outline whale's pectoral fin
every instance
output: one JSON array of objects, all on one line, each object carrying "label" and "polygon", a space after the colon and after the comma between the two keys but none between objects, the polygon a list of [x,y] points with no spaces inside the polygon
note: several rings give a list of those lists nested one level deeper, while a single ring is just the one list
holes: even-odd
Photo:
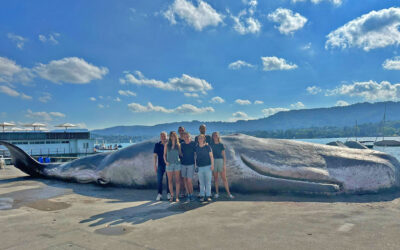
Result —
[{"label": "whale's pectoral fin", "polygon": [[106,185],[110,184],[110,180],[106,180],[108,179],[101,177],[97,179],[97,183],[101,185]]},{"label": "whale's pectoral fin", "polygon": [[12,161],[14,166],[22,171],[27,174],[33,177],[40,177],[44,176],[43,171],[45,167],[45,165],[40,163],[35,160],[20,148],[14,145],[4,141],[0,141],[0,144],[8,149],[11,155]]}]

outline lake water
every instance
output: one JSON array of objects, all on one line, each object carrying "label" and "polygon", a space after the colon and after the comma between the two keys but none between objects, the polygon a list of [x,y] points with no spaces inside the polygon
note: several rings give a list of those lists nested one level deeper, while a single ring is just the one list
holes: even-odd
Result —
[{"label": "lake water", "polygon": [[[340,141],[344,143],[345,142],[349,140],[355,140],[355,138],[320,138],[318,139],[296,139],[299,141],[309,142],[313,143],[324,144],[334,141]],[[390,154],[395,157],[400,161],[400,147],[382,147],[374,146],[374,148],[372,149]],[[377,137],[360,137],[362,138],[357,138],[358,141],[375,141]],[[400,141],[400,137],[385,137],[385,140],[395,140]],[[378,141],[382,140],[381,136],[380,138],[379,136]]]}]

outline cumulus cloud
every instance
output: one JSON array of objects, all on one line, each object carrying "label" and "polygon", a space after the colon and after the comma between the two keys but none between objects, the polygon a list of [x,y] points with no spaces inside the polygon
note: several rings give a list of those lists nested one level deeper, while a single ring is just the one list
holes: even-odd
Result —
[{"label": "cumulus cloud", "polygon": [[177,23],[176,16],[183,20],[189,25],[193,27],[195,30],[202,31],[205,27],[210,26],[217,26],[221,23],[223,23],[224,16],[218,12],[207,3],[205,1],[199,0],[197,2],[197,7],[192,2],[184,0],[176,0],[169,6],[168,10],[163,13],[165,18],[169,20],[172,25]]},{"label": "cumulus cloud", "polygon": [[350,104],[347,102],[342,100],[338,100],[335,105],[336,106],[347,106]]},{"label": "cumulus cloud", "polygon": [[98,108],[102,109],[106,107],[102,104],[98,104],[98,106],[97,104]]},{"label": "cumulus cloud", "polygon": [[307,87],[306,89],[309,94],[314,95],[315,95],[321,92],[322,90],[322,89],[316,86],[309,86],[311,87]]},{"label": "cumulus cloud", "polygon": [[218,96],[214,97],[213,97],[210,102],[211,103],[220,104],[225,102],[226,101],[222,98]]},{"label": "cumulus cloud", "polygon": [[90,97],[89,100],[94,101],[96,101],[96,98],[94,97]]},{"label": "cumulus cloud", "polygon": [[104,75],[108,74],[108,69],[104,67],[98,67],[91,64],[87,62],[83,59],[75,57],[70,57],[58,60],[54,60],[47,64],[42,64],[40,63],[32,69],[42,78],[50,81],[54,83],[65,83],[82,84],[86,84],[96,79],[102,79]]},{"label": "cumulus cloud", "polygon": [[[326,1],[330,2],[336,6],[340,6],[342,4],[342,0],[325,0]],[[323,0],[312,0],[310,1],[314,4],[318,4],[323,1],[325,1]],[[306,0],[291,0],[292,3],[303,2],[308,1]]]},{"label": "cumulus cloud", "polygon": [[51,94],[47,92],[43,92],[39,98],[38,99],[40,102],[45,103],[49,102],[52,98],[52,95]]},{"label": "cumulus cloud", "polygon": [[54,45],[55,45],[59,43],[57,39],[60,35],[59,33],[52,33],[47,35],[39,34],[39,36],[38,37],[41,42],[46,43],[50,43]]},{"label": "cumulus cloud", "polygon": [[234,101],[236,102],[235,103],[239,104],[240,105],[250,105],[251,103],[252,102],[248,100],[238,99]]},{"label": "cumulus cloud", "polygon": [[263,101],[257,100],[253,102],[255,103],[253,104],[259,105],[265,103]]},{"label": "cumulus cloud", "polygon": [[18,97],[24,100],[31,100],[32,98],[32,97],[27,95],[23,93],[21,93],[7,86],[0,86],[0,93],[3,93],[9,96],[14,97]]},{"label": "cumulus cloud", "polygon": [[352,97],[361,97],[365,100],[369,101],[384,100],[396,100],[400,99],[400,83],[395,84],[391,84],[391,83],[387,81],[383,81],[380,83],[371,80],[366,82],[355,82],[352,84],[345,84],[334,89],[326,91],[326,96],[339,95],[346,95]]},{"label": "cumulus cloud", "polygon": [[63,118],[67,116],[66,115],[62,113],[58,112],[43,112],[45,111],[39,112],[33,112],[32,110],[28,109],[26,114],[25,116],[32,119],[37,120],[49,122],[59,118]]},{"label": "cumulus cloud", "polygon": [[239,111],[236,112],[231,115],[235,118],[240,119],[247,119],[248,117],[248,116],[245,112]]},{"label": "cumulus cloud", "polygon": [[9,59],[4,57],[0,57],[0,82],[29,82],[33,77],[33,75],[29,69],[21,67],[20,65],[17,65],[15,61]]},{"label": "cumulus cloud", "polygon": [[234,27],[233,27],[239,34],[243,35],[251,33],[254,34],[259,33],[261,29],[261,25],[260,21],[256,18],[254,16],[258,3],[256,0],[252,0],[250,1],[243,1],[243,3],[247,5],[247,8],[240,11],[238,15],[237,16],[231,15],[230,16],[234,23]]},{"label": "cumulus cloud", "polygon": [[284,70],[292,70],[297,68],[299,67],[295,64],[287,62],[285,59],[272,56],[274,57],[261,57],[263,64],[263,70],[265,71]]},{"label": "cumulus cloud", "polygon": [[271,116],[279,112],[284,111],[289,111],[289,109],[283,108],[265,108],[267,109],[263,109],[262,112],[266,117]]},{"label": "cumulus cloud", "polygon": [[400,70],[400,57],[395,57],[391,59],[386,59],[382,65],[383,68],[387,70]]},{"label": "cumulus cloud", "polygon": [[134,92],[127,90],[120,90],[118,91],[119,95],[130,97],[128,96],[134,96],[138,95]]},{"label": "cumulus cloud", "polygon": [[292,104],[289,106],[293,109],[300,109],[305,108],[305,106],[302,102],[299,102]]},{"label": "cumulus cloud", "polygon": [[184,93],[184,96],[189,97],[197,98],[200,96],[196,93]]},{"label": "cumulus cloud", "polygon": [[240,69],[244,67],[251,67],[249,68],[255,67],[255,66],[251,64],[241,60],[236,60],[238,61],[233,62],[228,65],[228,68],[232,70],[236,70]]},{"label": "cumulus cloud", "polygon": [[184,74],[180,77],[176,77],[168,79],[168,81],[164,82],[160,80],[150,79],[146,78],[140,71],[136,71],[133,73],[126,73],[124,78],[121,78],[120,81],[123,84],[128,83],[135,84],[141,86],[145,86],[157,88],[165,90],[173,91],[190,92],[200,92],[204,94],[208,91],[212,89],[212,85],[205,80]]},{"label": "cumulus cloud", "polygon": [[299,13],[295,13],[294,14],[292,10],[282,8],[278,8],[273,12],[268,15],[268,19],[274,22],[280,24],[277,26],[275,26],[279,31],[282,34],[287,35],[292,34],[296,31],[302,28],[303,28],[307,21],[307,18],[303,17]]},{"label": "cumulus cloud", "polygon": [[400,23],[400,8],[396,8],[392,8],[376,11],[372,11],[357,18],[349,22],[327,35],[327,40],[325,46],[326,49],[338,47],[344,49],[353,47],[360,48],[366,51],[373,49],[386,47],[392,45],[400,45],[400,33],[399,29]]},{"label": "cumulus cloud", "polygon": [[8,33],[7,36],[8,38],[16,44],[17,48],[21,49],[22,50],[24,46],[25,42],[29,41],[28,40],[28,39],[18,35],[12,33]]},{"label": "cumulus cloud", "polygon": [[170,113],[189,114],[197,114],[213,112],[216,111],[211,107],[202,107],[200,108],[190,104],[184,104],[173,109],[168,109],[164,107],[160,106],[155,106],[150,102],[148,102],[146,106],[136,103],[132,103],[128,104],[128,108],[133,112],[137,113],[152,112]]},{"label": "cumulus cloud", "polygon": [[119,102],[122,100],[118,97],[117,96],[114,100],[114,101]]}]

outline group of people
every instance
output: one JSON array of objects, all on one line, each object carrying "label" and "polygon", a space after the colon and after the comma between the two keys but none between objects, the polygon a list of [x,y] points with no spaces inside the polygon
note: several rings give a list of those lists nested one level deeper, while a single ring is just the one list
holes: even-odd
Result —
[{"label": "group of people", "polygon": [[[197,172],[199,181],[199,193],[200,201],[211,201],[211,186],[212,176],[214,176],[215,192],[214,199],[219,198],[219,177],[222,178],[227,194],[230,199],[234,198],[230,192],[228,182],[226,176],[226,160],[225,147],[221,140],[218,132],[212,133],[212,137],[206,134],[206,125],[203,124],[199,127],[200,135],[196,136],[194,142],[189,134],[182,125],[178,128],[179,138],[175,131],[171,131],[168,138],[166,132],[160,133],[160,141],[154,145],[154,169],[157,174],[158,193],[156,199],[161,201],[162,195],[164,175],[166,171],[167,193],[167,200],[179,202],[179,198],[186,197],[187,201],[194,201],[193,177],[195,172]],[[174,191],[174,182],[175,184],[175,194]]]}]

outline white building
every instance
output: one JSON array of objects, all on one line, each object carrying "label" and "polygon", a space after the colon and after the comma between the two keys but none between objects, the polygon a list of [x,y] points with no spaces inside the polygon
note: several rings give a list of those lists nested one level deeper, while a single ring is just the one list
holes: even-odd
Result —
[{"label": "white building", "polygon": [[90,139],[90,132],[86,129],[71,129],[67,130],[55,130],[46,132],[42,131],[8,132],[10,131],[0,132],[0,140],[8,142],[17,146],[30,155],[34,156],[61,155],[77,156],[94,153],[94,144],[95,140]]}]

